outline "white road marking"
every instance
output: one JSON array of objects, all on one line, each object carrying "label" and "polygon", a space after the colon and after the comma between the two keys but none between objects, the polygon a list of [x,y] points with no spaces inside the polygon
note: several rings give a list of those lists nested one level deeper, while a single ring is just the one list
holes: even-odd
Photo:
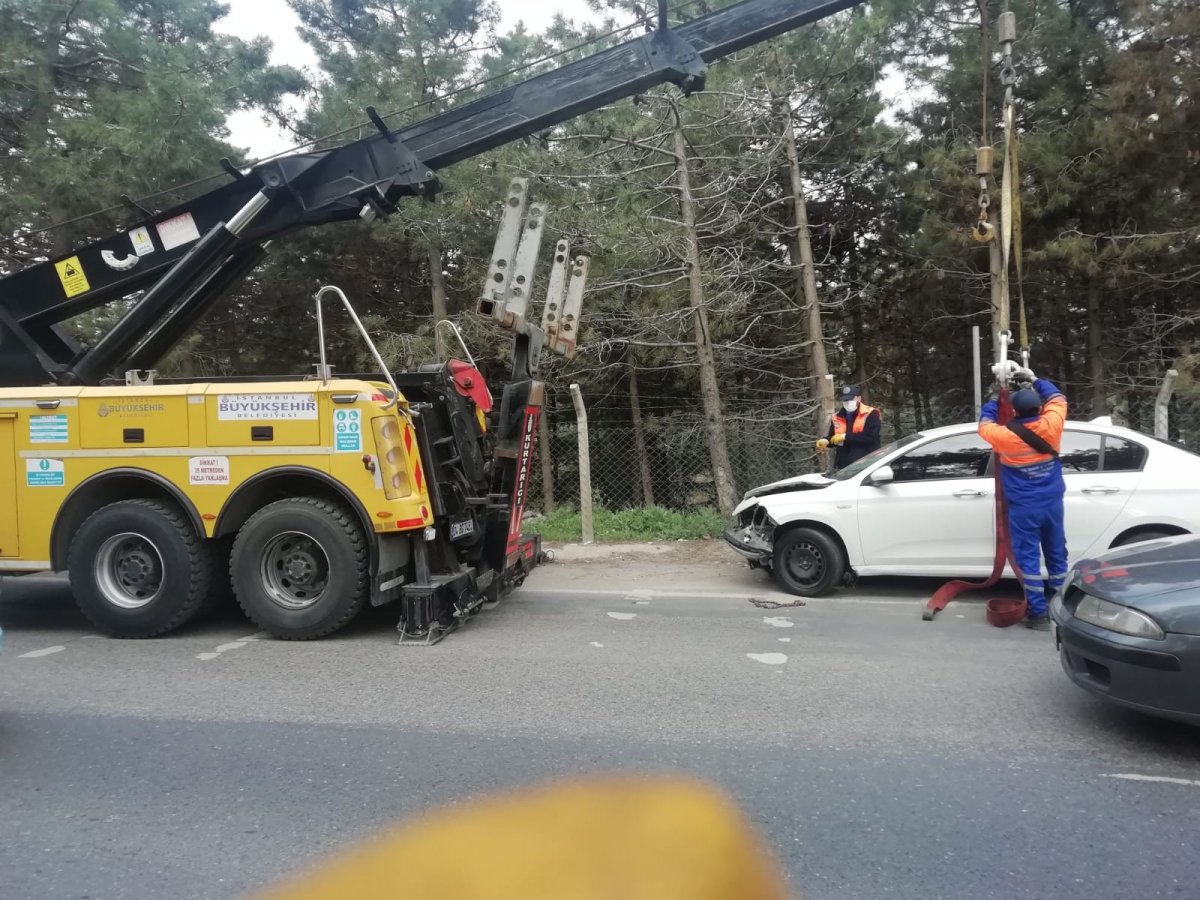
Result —
[{"label": "white road marking", "polygon": [[649,605],[650,601],[648,600],[635,600],[633,605]]},{"label": "white road marking", "polygon": [[[644,592],[651,595],[651,599],[673,598],[714,599],[745,601],[753,596],[759,599],[778,597],[786,604],[790,604],[796,598],[789,594],[754,594],[731,591],[721,592],[701,591],[655,590]],[[629,600],[630,593],[626,590],[574,588],[544,588],[532,587],[527,584],[517,590],[524,596],[537,596],[541,595],[557,598],[572,596],[618,597]],[[910,605],[924,601],[920,598],[865,598],[837,595],[827,597],[805,598],[806,605],[825,603],[840,604],[850,603],[872,605]]]},{"label": "white road marking", "polygon": [[1112,774],[1103,774],[1101,777],[1140,782],[1163,783],[1185,786],[1200,787],[1200,780],[1161,776],[1155,776],[1132,773],[1114,773]]},{"label": "white road marking", "polygon": [[752,660],[769,665],[780,665],[786,663],[788,658],[786,654],[780,653],[764,653],[760,654],[750,653],[745,654]]},{"label": "white road marking", "polygon": [[598,642],[592,642],[591,641],[590,646],[598,648],[603,648],[604,646],[602,643]]},{"label": "white road marking", "polygon": [[780,628],[789,628],[794,627],[794,623],[790,619],[790,617],[782,616],[775,617],[763,617],[764,624]]},{"label": "white road marking", "polygon": [[67,647],[59,645],[32,651],[22,654],[17,658],[37,658],[47,656],[65,650]]},{"label": "white road marking", "polygon": [[218,645],[213,652],[208,652],[197,654],[195,658],[206,661],[217,658],[223,653],[246,646],[250,643],[256,641],[261,637],[266,636],[266,632],[258,632],[251,635]]},{"label": "white road marking", "polygon": [[631,620],[636,618],[637,613],[612,612],[608,612],[607,615],[611,618],[624,621],[625,620]]},{"label": "white road marking", "polygon": [[779,642],[783,642],[786,643],[791,642],[792,639],[788,637],[783,637],[785,638],[778,638]]}]

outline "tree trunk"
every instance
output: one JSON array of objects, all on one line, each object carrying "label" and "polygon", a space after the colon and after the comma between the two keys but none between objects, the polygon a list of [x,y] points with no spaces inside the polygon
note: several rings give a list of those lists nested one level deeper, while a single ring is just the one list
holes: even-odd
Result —
[{"label": "tree trunk", "polygon": [[738,501],[730,467],[724,419],[708,322],[702,274],[700,247],[691,188],[686,140],[679,111],[674,107],[674,146],[680,194],[679,198],[682,222],[686,231],[689,302],[693,315],[696,351],[700,378],[701,398],[718,506],[723,515],[731,515]]},{"label": "tree trunk", "polygon": [[644,506],[650,507],[655,505],[653,486],[646,447],[644,431],[641,415],[636,356],[631,352],[629,360],[630,372],[629,380],[630,394],[630,409],[636,457],[640,475]]},{"label": "tree trunk", "polygon": [[[852,343],[855,359],[855,367],[853,375],[853,383],[860,386],[867,380],[866,360],[869,354],[868,350],[864,315],[861,306],[857,304],[852,309]],[[831,389],[834,386],[830,382]]]},{"label": "tree trunk", "polygon": [[1094,417],[1108,415],[1108,409],[1104,363],[1102,353],[1101,299],[1099,286],[1093,282],[1089,284],[1087,292],[1087,373],[1091,398],[1091,415]]},{"label": "tree trunk", "polygon": [[538,440],[542,474],[543,513],[547,515],[553,513],[556,507],[553,456],[549,418],[550,406],[547,401],[543,406],[542,412],[539,418],[539,435]]},{"label": "tree trunk", "polygon": [[432,313],[435,336],[436,351],[439,359],[445,359],[447,355],[441,335],[437,328],[439,322],[448,318],[448,309],[442,257],[442,244],[439,233],[435,233],[428,245],[428,258],[430,270],[430,282]]},{"label": "tree trunk", "polygon": [[1074,383],[1075,379],[1072,351],[1073,338],[1068,324],[1064,323],[1058,328],[1060,361],[1058,385],[1069,393]]},{"label": "tree trunk", "polygon": [[907,362],[908,385],[913,404],[914,423],[918,430],[930,427],[925,406],[922,399],[917,366],[915,350],[910,343]]},{"label": "tree trunk", "polygon": [[815,279],[815,269],[807,211],[807,204],[802,182],[790,108],[785,105],[783,109],[784,121],[784,142],[788,159],[792,216],[793,242],[789,248],[794,286],[794,300],[805,312],[806,330],[815,396],[818,402],[816,434],[824,438],[825,427],[834,414],[834,389],[830,374],[823,332],[821,311]]}]

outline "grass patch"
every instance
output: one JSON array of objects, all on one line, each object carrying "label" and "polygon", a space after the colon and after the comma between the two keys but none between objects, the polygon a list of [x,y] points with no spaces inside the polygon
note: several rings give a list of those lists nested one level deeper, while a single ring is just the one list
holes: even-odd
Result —
[{"label": "grass patch", "polygon": [[[687,540],[713,537],[721,534],[726,525],[725,519],[715,509],[703,509],[684,512],[657,507],[615,510],[599,508],[594,509],[593,523],[595,538],[599,541],[642,541]],[[559,542],[576,542],[582,539],[581,513],[568,509],[560,508],[548,516],[527,521],[526,527],[541,534],[545,540]]]}]

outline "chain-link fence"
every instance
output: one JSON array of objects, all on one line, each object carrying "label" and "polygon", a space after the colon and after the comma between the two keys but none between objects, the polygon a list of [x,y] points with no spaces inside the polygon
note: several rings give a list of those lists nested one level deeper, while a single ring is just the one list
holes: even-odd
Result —
[{"label": "chain-link fence", "polygon": [[[623,422],[601,406],[589,420],[589,450],[594,505],[614,510],[651,505],[681,510],[717,507],[716,492],[705,425],[698,414],[643,416],[640,431],[626,417]],[[747,489],[780,479],[821,470],[813,442],[811,417],[748,421],[734,419],[726,423],[727,446],[734,485],[739,497]],[[529,510],[546,511],[546,499],[552,495],[553,505],[578,508],[580,491],[576,422],[563,413],[543,433],[549,444],[548,460],[532,473]],[[975,408],[950,405],[883,410],[882,443],[925,429],[975,420]],[[1169,410],[1169,439],[1194,450],[1200,449],[1200,396],[1173,397]],[[1112,421],[1148,435],[1154,434],[1155,397],[1137,394],[1113,406]]]}]

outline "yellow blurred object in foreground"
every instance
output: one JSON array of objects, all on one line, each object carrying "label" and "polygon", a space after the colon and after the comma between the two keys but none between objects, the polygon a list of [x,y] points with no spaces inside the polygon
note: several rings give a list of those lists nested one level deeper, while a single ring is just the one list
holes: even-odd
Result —
[{"label": "yellow blurred object in foreground", "polygon": [[491,797],[421,817],[260,895],[260,900],[500,900],[784,900],[788,894],[782,875],[735,805],[711,787],[682,780],[639,780],[626,778],[562,784]]}]

